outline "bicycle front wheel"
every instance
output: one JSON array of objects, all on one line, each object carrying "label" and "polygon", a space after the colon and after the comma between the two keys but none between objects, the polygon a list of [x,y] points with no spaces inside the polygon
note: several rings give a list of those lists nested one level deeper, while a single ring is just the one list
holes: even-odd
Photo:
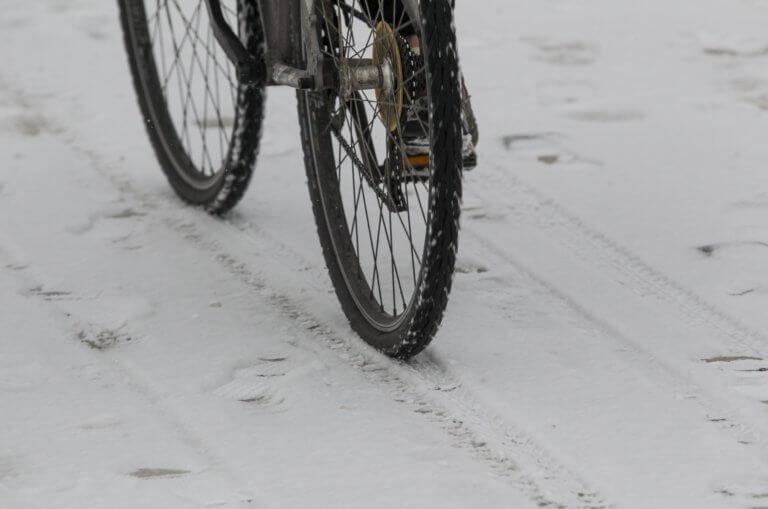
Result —
[{"label": "bicycle front wheel", "polygon": [[[397,0],[315,0],[315,8],[320,24],[318,39],[326,60],[331,61],[341,77],[353,61],[380,65],[394,81],[385,89],[350,91],[348,87],[330,91],[298,93],[298,106],[309,188],[324,256],[338,297],[353,329],[368,343],[394,357],[407,358],[421,351],[433,338],[442,319],[452,284],[460,216],[462,156],[461,99],[457,53],[449,0],[420,0],[420,20],[413,20]],[[425,148],[414,151],[414,144]]]},{"label": "bicycle front wheel", "polygon": [[[138,100],[156,156],[172,187],[181,198],[190,203],[205,206],[210,212],[218,214],[228,211],[241,199],[249,183],[257,152],[263,117],[264,85],[240,82],[234,68],[215,39],[204,0],[118,0],[126,47]],[[264,59],[263,32],[257,0],[222,0],[224,17],[256,59]]]}]

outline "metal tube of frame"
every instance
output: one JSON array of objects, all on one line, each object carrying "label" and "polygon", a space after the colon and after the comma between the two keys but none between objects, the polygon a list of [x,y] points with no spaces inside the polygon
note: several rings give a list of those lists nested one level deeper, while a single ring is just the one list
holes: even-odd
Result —
[{"label": "metal tube of frame", "polygon": [[[245,47],[242,42],[225,20],[220,0],[205,0],[215,38],[229,59],[235,65],[240,80],[246,82],[265,80],[267,85],[282,84],[302,88],[312,88],[315,84],[319,85],[324,80],[316,81],[322,71],[318,66],[317,48],[312,47],[315,16],[312,10],[315,0],[250,0],[258,1],[266,40],[266,68],[261,66]],[[419,0],[401,0],[414,23],[420,27]],[[364,73],[364,69],[358,69],[355,77],[360,77],[356,87],[365,88],[369,87],[374,79],[373,68]],[[301,52],[305,57],[306,62],[298,62]]]},{"label": "metal tube of frame", "polygon": [[421,19],[419,5],[419,0],[401,0],[411,20],[416,26],[417,28],[421,29]]},{"label": "metal tube of frame", "polygon": [[220,0],[205,0],[211,23],[214,36],[222,48],[229,59],[236,67],[239,79],[244,82],[253,82],[263,77],[259,71],[259,64],[254,57],[250,54],[241,41],[226,21],[223,14]]},{"label": "metal tube of frame", "polygon": [[300,63],[296,61],[297,54],[296,49],[302,41],[299,18],[299,0],[258,0],[265,34],[267,61],[267,67],[271,69],[273,65],[278,63],[294,67],[300,67]]}]

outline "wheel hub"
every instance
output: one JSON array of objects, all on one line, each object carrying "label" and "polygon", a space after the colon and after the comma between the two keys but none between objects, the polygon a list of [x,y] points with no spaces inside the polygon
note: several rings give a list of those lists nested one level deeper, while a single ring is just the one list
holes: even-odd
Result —
[{"label": "wheel hub", "polygon": [[375,92],[377,100],[380,119],[389,131],[396,130],[403,111],[404,95],[402,84],[404,80],[402,60],[397,39],[394,31],[388,23],[381,21],[375,26],[375,37],[373,45],[373,64],[392,74],[392,79],[387,81],[395,86],[376,88]]}]

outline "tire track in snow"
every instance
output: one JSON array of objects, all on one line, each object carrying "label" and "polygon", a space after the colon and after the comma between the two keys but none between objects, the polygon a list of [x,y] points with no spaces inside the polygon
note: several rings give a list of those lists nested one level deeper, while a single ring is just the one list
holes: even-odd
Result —
[{"label": "tire track in snow", "polygon": [[[273,289],[279,285],[279,273],[286,270],[284,262],[287,253],[300,261],[302,256],[281,243],[277,243],[266,233],[254,239],[252,230],[213,219],[199,210],[186,207],[180,209],[157,201],[151,196],[136,192],[127,181],[117,177],[120,189],[129,192],[163,215],[162,222],[184,239],[212,255],[214,260],[240,281],[269,301],[278,312],[293,324],[290,330],[296,337],[309,339],[301,345],[311,350],[319,343],[324,343],[344,364],[357,370],[373,383],[386,389],[393,399],[428,420],[448,434],[459,448],[465,449],[541,507],[604,509],[611,506],[592,487],[555,460],[529,436],[481,405],[465,390],[452,394],[460,384],[450,373],[429,362],[411,366],[391,360],[366,346],[350,331],[338,331],[304,309],[291,296]],[[244,238],[258,248],[259,254],[240,257],[232,254],[233,248]],[[259,259],[258,264],[247,261],[256,255]],[[191,213],[200,221],[190,222]],[[223,236],[230,236],[231,242],[224,242]],[[212,230],[204,227],[213,222]]]},{"label": "tire track in snow", "polygon": [[[239,221],[234,224],[215,220],[200,210],[166,203],[165,198],[138,191],[132,184],[129,176],[84,142],[65,123],[46,117],[47,132],[67,145],[89,163],[94,172],[107,180],[121,193],[153,211],[151,219],[158,219],[183,239],[213,256],[214,260],[235,278],[271,303],[276,312],[289,319],[296,337],[307,339],[302,346],[312,351],[320,341],[345,364],[363,374],[366,379],[387,391],[391,397],[447,434],[456,446],[467,451],[540,507],[598,509],[613,507],[600,493],[558,461],[526,433],[484,406],[448,371],[427,359],[411,366],[391,360],[368,347],[349,330],[339,331],[306,311],[291,297],[274,289],[280,285],[278,274],[286,270],[282,261],[287,253],[297,260],[303,260],[301,254],[279,242],[272,236]],[[203,439],[175,418],[171,407],[136,370],[114,359],[114,366],[129,378],[136,391],[142,394],[162,415],[179,429],[188,444],[203,446],[218,465],[224,462]],[[0,77],[0,90],[11,95],[26,111],[44,110]],[[230,254],[244,238],[258,247],[258,254]],[[273,270],[253,269],[271,264]],[[314,281],[318,284],[322,277],[315,272]],[[254,257],[259,257],[259,263],[252,262]]]},{"label": "tire track in snow", "polygon": [[[541,507],[560,507],[601,508],[610,507],[593,488],[557,461],[525,433],[478,403],[449,372],[429,361],[410,365],[391,360],[363,344],[351,331],[338,331],[302,308],[289,295],[273,290],[277,282],[269,281],[269,274],[279,274],[279,265],[268,262],[267,258],[282,260],[276,256],[263,255],[266,246],[261,241],[258,245],[262,252],[259,263],[244,262],[222,247],[218,240],[212,240],[186,218],[168,221],[167,225],[207,252],[231,274],[268,300],[276,310],[293,324],[291,331],[298,337],[310,339],[301,345],[311,350],[316,343],[323,343],[346,365],[358,371],[371,382],[386,389],[394,400],[425,418],[448,434],[459,448],[467,450],[477,459],[489,465],[495,473],[509,482]],[[257,271],[251,267],[266,265],[275,269]],[[236,230],[229,233],[242,239],[242,231]]]},{"label": "tire track in snow", "polygon": [[[465,227],[462,233],[473,238],[485,248],[488,258],[497,261],[490,266],[511,266],[526,279],[528,285],[541,289],[566,311],[579,317],[590,334],[606,343],[619,341],[625,349],[612,352],[629,365],[644,372],[660,386],[670,389],[697,404],[702,409],[703,417],[738,442],[768,448],[768,426],[757,428],[727,400],[714,394],[696,382],[695,378],[656,356],[653,352],[597,316],[560,288],[508,254],[499,244],[498,237],[490,238]],[[435,387],[453,387],[450,404],[462,406],[471,414],[484,417],[478,424],[504,421],[480,403],[449,368],[441,365],[427,354],[419,356],[411,366],[419,378]],[[543,199],[532,201],[539,193],[515,178],[513,184],[527,191],[531,194],[518,197],[525,207],[515,216],[536,224],[537,228],[547,230],[547,225],[564,223],[563,229],[572,233],[572,237],[580,238],[578,229],[570,230],[569,222],[549,220],[549,214],[537,215],[548,204],[559,210],[559,206],[550,200]],[[296,265],[309,266],[307,259],[283,243],[265,228],[252,225],[241,217],[229,222],[246,235],[256,235],[254,242],[260,245],[265,241],[278,249],[280,258],[288,256],[294,259]],[[634,265],[645,267],[642,273],[656,274],[670,285],[706,305],[704,301],[627,252],[601,234],[593,233],[594,237],[605,240],[632,260]],[[709,306],[724,320],[742,337],[746,335],[759,337],[759,333],[751,331],[715,307]],[[579,258],[597,264],[588,247],[582,245]],[[314,280],[324,287],[329,283],[315,270],[307,270],[303,275],[313,275]],[[557,231],[558,235],[550,236],[559,242],[567,232]],[[768,358],[766,354],[757,349],[749,349],[752,353]],[[577,217],[569,215],[572,221],[584,225]],[[505,435],[504,431],[497,429],[497,435]],[[519,283],[510,281],[510,285]]]},{"label": "tire track in snow", "polygon": [[[249,485],[229,464],[225,457],[217,453],[204,437],[192,429],[181,416],[174,403],[170,402],[138,368],[123,360],[103,352],[89,357],[93,363],[101,366],[112,376],[120,381],[120,385],[142,401],[152,411],[154,416],[172,431],[174,438],[195,455],[204,457],[209,468],[193,475],[204,475],[196,482],[204,484],[207,476],[215,478],[222,477],[230,487],[227,494],[230,498],[226,503],[232,507],[251,507],[255,497],[242,487]],[[107,329],[99,324],[62,305],[62,301],[49,299],[42,295],[28,294],[27,297],[36,300],[53,311],[57,320],[65,324],[74,338],[85,324],[94,327]],[[44,282],[37,268],[30,265],[23,271],[14,271],[13,277],[24,282],[27,287],[42,287]],[[15,252],[18,248],[12,243],[8,246],[9,239],[2,237],[3,243],[0,247],[0,260],[3,266],[18,265],[22,262]],[[70,294],[71,300],[82,300],[75,294]],[[81,340],[71,342],[76,346],[87,342]],[[200,500],[200,506],[207,506],[211,503]]]},{"label": "tire track in snow", "polygon": [[[662,302],[671,305],[683,322],[717,334],[736,346],[729,349],[740,355],[748,354],[768,359],[768,338],[748,327],[649,265],[608,237],[586,226],[579,218],[516,177],[505,174],[503,182],[493,182],[496,194],[503,188],[505,200],[515,204],[509,215],[519,222],[523,222],[551,241],[561,244],[570,253],[576,254],[580,262],[593,267],[604,274],[608,272],[628,290],[638,296],[653,295]],[[695,376],[681,371],[670,363],[661,359],[650,349],[614,327],[606,320],[597,316],[559,286],[532,270],[503,247],[504,232],[493,237],[465,227],[462,232],[484,248],[484,253],[496,259],[497,263],[513,267],[531,282],[551,295],[564,307],[581,318],[589,327],[593,336],[609,341],[619,341],[626,349],[612,353],[623,358],[627,363],[652,375],[652,379],[695,401],[708,417],[719,417],[711,421],[739,442],[768,448],[768,426],[751,424],[762,421],[747,418],[728,401],[713,394],[696,381]]]},{"label": "tire track in snow", "polygon": [[[549,455],[534,441],[476,401],[453,375],[427,358],[422,358],[414,366],[396,365],[402,378],[384,379],[371,375],[383,371],[389,374],[394,367],[385,359],[369,360],[370,353],[354,343],[356,338],[337,338],[332,327],[323,326],[316,318],[304,313],[294,299],[270,291],[272,284],[265,276],[264,271],[252,272],[248,256],[236,258],[227,253],[218,240],[220,232],[209,235],[190,222],[192,216],[204,222],[211,221],[206,215],[190,216],[189,210],[165,206],[164,213],[177,214],[174,218],[166,217],[166,223],[183,236],[209,251],[218,253],[215,258],[241,279],[245,279],[254,290],[270,294],[277,309],[286,316],[302,322],[304,327],[320,337],[349,364],[366,373],[372,381],[387,386],[391,392],[398,384],[407,384],[405,394],[413,393],[414,385],[421,385],[416,397],[400,398],[416,412],[434,420],[463,446],[472,449],[498,472],[522,470],[523,474],[516,474],[512,483],[536,501],[553,506],[578,507],[599,507],[606,504],[601,497]],[[110,166],[105,159],[78,141],[73,133],[59,132],[61,136],[90,161],[91,165],[119,189],[132,195],[151,207],[161,209],[162,198],[143,195],[132,188],[129,178],[102,169]],[[287,255],[305,266],[306,259],[269,232],[250,225],[243,219],[235,218],[228,226],[232,234],[249,237],[262,250],[267,247],[281,259]],[[556,297],[563,300],[597,328],[598,333],[615,337],[615,332],[575,303],[556,288],[518,264],[517,268]],[[699,388],[663,367],[654,365],[648,369],[663,379],[673,381],[673,386],[683,391],[701,392]],[[543,474],[544,482],[525,478],[526,465],[535,465]],[[311,276],[317,285],[328,284],[323,275],[314,269],[303,272],[301,276]],[[732,413],[718,410],[721,405],[707,403],[704,408],[716,415],[728,414],[731,424],[736,420]],[[739,424],[736,435],[741,439],[756,439],[747,427]],[[648,362],[648,355],[635,349],[633,365]],[[440,408],[435,408],[424,399],[440,400]],[[534,200],[530,208],[538,213],[540,205]],[[561,497],[542,497],[541,492],[554,493]],[[568,497],[562,498],[563,486],[569,486]],[[514,459],[525,459],[517,466]],[[478,444],[488,449],[478,451]],[[453,387],[459,389],[443,392]],[[506,256],[503,263],[510,263]]]},{"label": "tire track in snow", "polygon": [[[496,181],[495,193],[503,186],[505,199],[519,207],[512,209],[512,216],[530,223],[543,231],[553,232],[553,238],[561,241],[584,261],[602,269],[608,269],[632,280],[635,291],[649,293],[670,304],[691,321],[710,330],[716,330],[752,354],[768,356],[768,337],[744,324],[653,267],[609,237],[588,226],[579,218],[551,199],[507,172],[503,182]],[[496,244],[489,237],[482,237],[487,244]],[[501,172],[504,168],[496,167]]]},{"label": "tire track in snow", "polygon": [[592,336],[608,344],[619,342],[624,349],[612,351],[612,355],[620,358],[630,366],[635,367],[650,375],[648,379],[653,380],[656,385],[669,389],[690,401],[695,401],[703,411],[704,416],[719,418],[712,421],[722,431],[729,434],[740,443],[756,444],[762,447],[768,447],[763,431],[759,431],[749,424],[743,424],[748,421],[729,402],[711,394],[690,376],[661,360],[650,351],[591,312],[555,285],[535,273],[522,263],[511,257],[492,242],[482,236],[472,233],[471,235],[486,249],[486,253],[502,262],[512,266],[529,280],[529,283],[545,291],[566,311],[577,316],[587,326],[582,329],[589,331]]}]

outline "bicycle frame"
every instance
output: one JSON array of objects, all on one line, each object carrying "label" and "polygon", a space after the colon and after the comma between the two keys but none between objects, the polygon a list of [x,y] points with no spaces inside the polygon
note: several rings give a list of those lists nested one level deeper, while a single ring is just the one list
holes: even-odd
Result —
[{"label": "bicycle frame", "polygon": [[[225,21],[220,0],[206,0],[207,7],[215,38],[235,67],[241,80],[247,82],[258,82],[270,86],[282,85],[298,89],[314,90],[337,88],[348,91],[383,88],[391,85],[391,76],[387,76],[387,69],[362,59],[348,59],[342,72],[334,73],[318,47],[318,17],[312,8],[316,0],[258,0],[266,44],[265,61],[260,63],[249,53],[231,27]],[[420,24],[418,0],[400,0],[414,23]]]}]

